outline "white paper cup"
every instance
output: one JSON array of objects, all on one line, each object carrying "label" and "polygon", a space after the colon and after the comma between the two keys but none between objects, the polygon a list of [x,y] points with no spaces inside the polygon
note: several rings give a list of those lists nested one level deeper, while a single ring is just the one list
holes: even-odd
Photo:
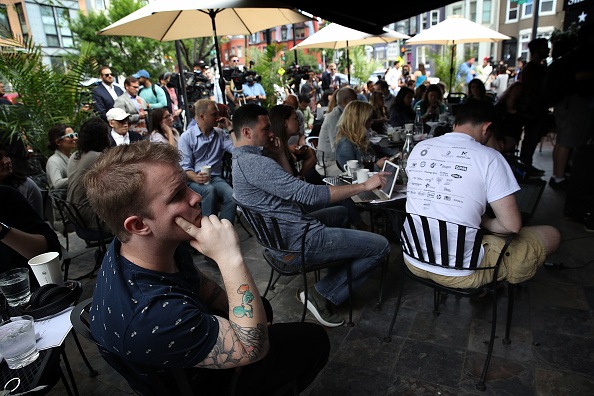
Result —
[{"label": "white paper cup", "polygon": [[367,169],[358,169],[356,173],[357,173],[357,182],[359,183],[363,183],[369,179],[369,170]]},{"label": "white paper cup", "polygon": [[63,286],[64,284],[60,261],[58,252],[48,252],[34,257],[28,261],[28,263],[32,269],[35,276],[41,286],[48,284],[56,284]]},{"label": "white paper cup", "polygon": [[206,165],[201,167],[201,171],[202,173],[206,173],[208,177],[208,180],[203,184],[207,185],[210,184],[211,174],[211,167],[210,165]]}]

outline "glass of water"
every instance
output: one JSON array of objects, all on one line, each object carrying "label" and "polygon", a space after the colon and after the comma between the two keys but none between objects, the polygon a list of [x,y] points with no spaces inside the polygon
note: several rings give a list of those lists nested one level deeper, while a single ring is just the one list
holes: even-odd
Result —
[{"label": "glass of water", "polygon": [[29,277],[29,268],[16,268],[0,274],[0,292],[5,296],[7,301],[10,306],[15,307],[22,305],[28,302],[31,295]]},{"label": "glass of water", "polygon": [[25,366],[36,360],[40,356],[36,346],[36,339],[34,325],[34,320],[30,315],[12,317],[0,324],[0,353],[6,361],[10,369],[17,369]]}]

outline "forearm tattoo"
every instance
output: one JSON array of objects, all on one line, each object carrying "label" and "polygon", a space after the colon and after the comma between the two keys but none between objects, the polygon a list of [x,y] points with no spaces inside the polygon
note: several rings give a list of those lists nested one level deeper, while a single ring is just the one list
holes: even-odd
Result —
[{"label": "forearm tattoo", "polygon": [[[219,337],[208,357],[201,362],[200,367],[215,369],[225,369],[235,367],[243,358],[247,357],[250,363],[256,361],[261,357],[262,349],[267,341],[267,331],[266,326],[259,324],[256,328],[250,327],[242,327],[235,323],[230,322],[230,327],[224,332],[219,331]],[[232,340],[230,345],[224,340]]]}]

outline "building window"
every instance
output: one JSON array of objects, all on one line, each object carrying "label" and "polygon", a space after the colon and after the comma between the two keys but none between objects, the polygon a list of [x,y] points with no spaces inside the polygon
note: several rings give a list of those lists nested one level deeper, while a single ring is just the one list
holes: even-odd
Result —
[{"label": "building window", "polygon": [[534,9],[532,0],[527,0],[527,2],[522,4],[522,18],[527,18],[532,17],[533,13],[533,9]]},{"label": "building window", "polygon": [[105,0],[95,0],[95,9],[98,10],[104,10],[106,9]]},{"label": "building window", "polygon": [[482,23],[490,23],[491,21],[492,5],[492,1],[490,0],[484,0],[483,2],[482,17]]},{"label": "building window", "polygon": [[517,60],[517,52],[518,44],[516,38],[513,37],[509,40],[504,40],[502,43],[502,60],[511,67],[516,66]]},{"label": "building window", "polygon": [[305,26],[300,26],[295,28],[295,38],[298,39],[305,39],[306,37],[306,30]]},{"label": "building window", "polygon": [[518,5],[517,1],[507,0],[507,18],[506,22],[513,22],[518,21]]},{"label": "building window", "polygon": [[58,34],[57,27],[53,12],[53,8],[50,6],[41,5],[40,7],[43,27],[46,37],[47,43],[49,47],[60,47],[59,37]]},{"label": "building window", "polygon": [[477,22],[477,2],[475,1],[471,1],[469,5],[469,19],[474,22]]},{"label": "building window", "polygon": [[280,30],[281,36],[281,40],[282,42],[287,41],[288,33],[288,29],[286,25],[283,25]]},{"label": "building window", "polygon": [[58,22],[60,29],[59,30],[62,42],[62,47],[69,48],[74,47],[73,35],[68,25],[69,9],[65,8],[56,8],[55,10],[58,18]]},{"label": "building window", "polygon": [[416,17],[412,17],[411,19],[410,17],[410,31],[409,35],[414,35],[418,33],[419,31],[417,25],[417,21]]},{"label": "building window", "polygon": [[540,3],[540,10],[539,14],[542,15],[550,15],[555,13],[556,5],[556,0],[541,0]]},{"label": "building window", "polygon": [[236,51],[237,51],[236,54],[238,57],[239,58],[243,58],[243,47],[241,46],[237,46]]},{"label": "building window", "polygon": [[53,70],[60,73],[65,73],[65,71],[64,58],[59,56],[50,56],[49,59],[50,60],[50,64]]},{"label": "building window", "polygon": [[462,17],[463,13],[462,6],[457,5],[452,7],[452,15],[461,15]]},{"label": "building window", "polygon": [[7,9],[5,4],[0,4],[0,37],[3,37],[12,38],[13,35],[8,18]]},{"label": "building window", "polygon": [[24,40],[27,40],[29,31],[26,21],[25,16],[23,5],[23,3],[16,3],[15,6],[15,10],[17,14],[19,22],[21,28],[21,32]]},{"label": "building window", "polygon": [[431,26],[433,26],[440,22],[439,21],[440,15],[439,10],[432,10],[430,16],[430,22]]},{"label": "building window", "polygon": [[395,23],[395,27],[394,29],[395,31],[409,35],[410,33],[410,19],[406,19]]},{"label": "building window", "polygon": [[47,43],[48,47],[63,47],[70,48],[74,46],[72,34],[68,26],[68,17],[69,9],[42,5],[40,7],[44,31],[46,35]]},{"label": "building window", "polygon": [[531,32],[529,31],[525,33],[521,32],[520,31],[519,46],[519,56],[523,57],[524,59],[528,60],[530,59],[529,54],[528,44],[531,40]]}]

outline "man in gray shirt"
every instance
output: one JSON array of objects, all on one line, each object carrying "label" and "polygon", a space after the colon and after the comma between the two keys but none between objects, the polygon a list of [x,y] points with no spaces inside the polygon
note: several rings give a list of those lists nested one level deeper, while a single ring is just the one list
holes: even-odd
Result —
[{"label": "man in gray shirt", "polygon": [[[336,146],[337,124],[347,104],[357,99],[357,94],[351,87],[342,87],[337,94],[337,106],[329,113],[325,117],[320,132],[317,153],[318,164],[315,169],[322,175],[329,176],[335,176],[341,174],[343,170],[338,167],[335,156]],[[318,165],[323,163],[325,166]]]},{"label": "man in gray shirt", "polygon": [[[351,262],[353,290],[361,286],[371,271],[386,258],[390,250],[388,240],[379,234],[347,228],[347,210],[342,206],[326,207],[331,203],[341,201],[359,193],[383,186],[386,182],[385,173],[381,172],[364,183],[342,186],[312,185],[293,176],[282,167],[283,161],[287,161],[281,141],[273,136],[266,108],[248,104],[237,109],[233,118],[233,128],[236,139],[236,147],[233,152],[233,167],[234,197],[240,204],[248,206],[257,212],[292,222],[293,226],[285,226],[281,230],[284,239],[293,248],[300,248],[300,237],[307,222],[312,223],[307,234],[306,263],[312,264],[345,259]],[[333,305],[340,305],[349,297],[346,267],[330,269],[326,276],[308,289],[307,307],[320,323],[329,327],[340,326],[344,321],[332,311]],[[301,205],[316,206],[324,209],[309,213],[303,213]],[[290,264],[300,265],[284,257],[276,257]],[[270,153],[271,158],[262,155],[263,149]],[[300,292],[299,297],[305,304],[304,293]]]}]

